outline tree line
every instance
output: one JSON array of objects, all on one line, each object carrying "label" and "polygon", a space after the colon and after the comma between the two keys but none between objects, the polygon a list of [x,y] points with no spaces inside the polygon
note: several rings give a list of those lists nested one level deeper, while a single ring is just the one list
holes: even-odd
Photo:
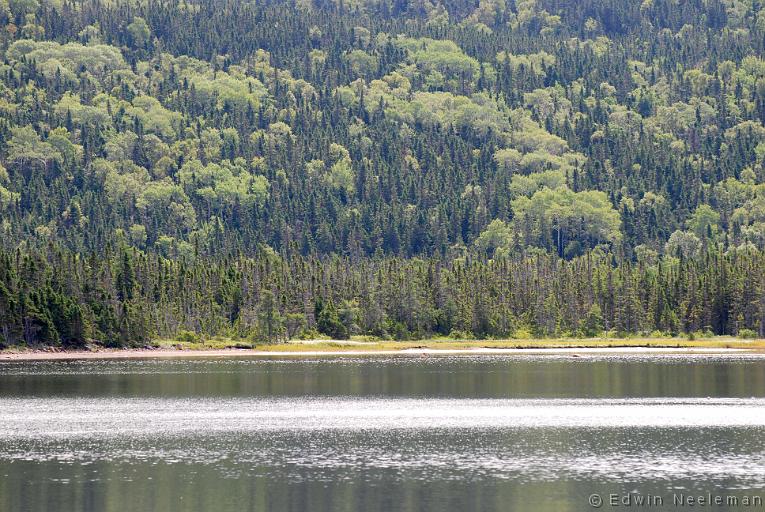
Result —
[{"label": "tree line", "polygon": [[142,346],[157,338],[202,339],[219,335],[249,343],[273,343],[291,338],[324,336],[342,340],[356,334],[403,341],[438,336],[457,338],[517,338],[574,336],[678,335],[685,332],[699,337],[721,334],[752,336],[765,334],[765,254],[756,250],[725,252],[712,248],[690,259],[672,257],[642,258],[635,262],[596,251],[570,259],[543,253],[523,258],[408,259],[392,257],[352,260],[339,256],[282,258],[269,249],[260,249],[255,257],[234,256],[213,259],[173,260],[125,246],[107,250],[104,255],[82,255],[51,245],[32,252],[1,252],[0,257],[0,314],[4,343],[76,347],[88,342],[111,346]]}]

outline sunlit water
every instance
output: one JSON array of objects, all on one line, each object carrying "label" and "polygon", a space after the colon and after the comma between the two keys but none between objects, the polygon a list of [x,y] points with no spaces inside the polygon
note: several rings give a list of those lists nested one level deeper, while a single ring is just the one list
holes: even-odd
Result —
[{"label": "sunlit water", "polygon": [[665,496],[666,509],[676,509],[670,498],[677,492],[765,497],[765,359],[757,356],[714,356],[608,357],[603,355],[579,358],[530,356],[238,359],[47,362],[0,362],[0,510],[381,510],[588,510],[590,494],[635,493]]}]

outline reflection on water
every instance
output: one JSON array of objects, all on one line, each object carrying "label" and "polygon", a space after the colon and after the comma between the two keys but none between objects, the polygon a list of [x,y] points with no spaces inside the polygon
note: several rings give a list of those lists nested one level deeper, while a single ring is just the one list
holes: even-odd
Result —
[{"label": "reflection on water", "polygon": [[760,426],[765,418],[765,399],[708,398],[704,399],[584,399],[500,400],[492,399],[198,399],[0,399],[3,420],[0,424],[0,437],[9,440],[17,438],[105,438],[123,436],[181,436],[192,433],[306,430],[409,430],[489,428],[598,427],[707,427]]},{"label": "reflection on water", "polygon": [[373,357],[277,358],[244,359],[236,358],[113,361],[103,360],[40,362],[0,362],[0,396],[65,396],[176,397],[373,396],[495,398],[683,397],[765,397],[765,357],[750,355],[719,356],[679,355],[612,357],[593,355],[579,357],[550,355],[546,356]]},{"label": "reflection on water", "polygon": [[765,494],[765,404],[763,380],[765,359],[748,355],[735,358],[666,356],[656,359],[600,357],[580,358],[471,357],[242,360],[238,359],[111,361],[60,363],[0,363],[0,510],[469,510],[588,510],[588,495],[635,492],[669,496],[672,491],[719,492],[735,495]]}]

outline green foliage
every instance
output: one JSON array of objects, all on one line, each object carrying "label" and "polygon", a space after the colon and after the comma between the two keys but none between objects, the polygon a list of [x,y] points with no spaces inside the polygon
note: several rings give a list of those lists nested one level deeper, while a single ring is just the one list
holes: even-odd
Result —
[{"label": "green foliage", "polygon": [[593,337],[601,334],[604,328],[604,321],[602,311],[600,307],[596,302],[590,308],[585,318],[582,319],[580,323],[580,330],[583,335],[587,337]]},{"label": "green foliage", "polygon": [[62,44],[50,41],[35,41],[27,39],[22,39],[11,44],[6,53],[8,59],[14,63],[33,63],[48,79],[54,79],[58,76],[65,80],[77,83],[83,70],[89,75],[102,79],[107,77],[109,73],[119,70],[127,70],[128,66],[118,48],[107,45],[84,45],[74,42]]},{"label": "green foliage", "polygon": [[[668,9],[665,2],[455,0],[451,2],[299,1],[294,9],[282,2],[143,3],[134,9],[115,2],[11,0],[0,5],[3,26],[0,107],[0,250],[32,260],[55,275],[39,278],[15,260],[0,278],[1,337],[12,342],[68,344],[82,338],[112,345],[141,344],[158,335],[170,337],[182,330],[206,335],[229,334],[271,342],[320,330],[333,338],[361,334],[400,338],[461,332],[484,337],[645,331],[734,333],[742,329],[761,330],[763,284],[758,281],[765,234],[765,11],[750,2],[686,2]],[[498,294],[511,275],[513,283],[556,281],[577,299],[554,294],[548,287]],[[65,251],[77,272],[49,270],[57,260],[49,245]],[[567,273],[587,258],[597,260],[579,281]],[[542,274],[528,259],[549,262]],[[327,304],[311,314],[310,304]]]},{"label": "green foliage", "polygon": [[263,290],[261,293],[261,298],[258,316],[257,331],[256,341],[262,342],[270,344],[275,343],[281,340],[284,332],[284,320],[280,312],[274,295],[271,290]]},{"label": "green foliage", "polygon": [[27,14],[31,14],[36,12],[39,8],[40,4],[37,0],[9,0],[9,6],[12,13],[17,16],[23,16]]},{"label": "green foliage", "polygon": [[365,52],[365,51],[356,49],[348,53],[345,58],[355,75],[363,77],[374,75],[378,67],[378,63],[377,58]]},{"label": "green foliage", "polygon": [[49,165],[53,162],[61,160],[61,155],[51,144],[42,141],[40,137],[31,126],[25,126],[12,129],[12,137],[8,144],[7,161],[22,170],[26,168],[47,169]]},{"label": "green foliage", "polygon": [[[191,342],[220,335],[247,337],[260,344],[319,334],[335,339],[346,339],[352,334],[408,339],[433,336],[496,338],[544,336],[553,337],[574,333],[579,336],[626,335],[656,331],[669,334],[686,333],[756,335],[761,328],[762,302],[749,299],[762,293],[765,257],[760,251],[726,253],[710,247],[706,258],[682,260],[667,255],[651,265],[633,265],[628,261],[596,250],[568,260],[547,254],[482,261],[422,261],[390,257],[353,261],[337,258],[324,261],[296,256],[283,259],[266,250],[251,258],[173,260],[124,247],[104,258],[86,258],[52,245],[33,254],[0,252],[0,334],[5,344],[79,346],[89,341],[111,346],[141,346],[153,338],[174,338]],[[335,284],[325,290],[318,284],[323,281]],[[314,310],[305,315],[305,304],[314,304]]]},{"label": "green foliage", "polygon": [[254,176],[245,169],[244,162],[232,162],[225,160],[219,164],[210,163],[205,166],[200,161],[195,159],[184,164],[176,175],[180,183],[189,194],[194,194],[202,198],[217,209],[239,205],[249,206],[262,205],[268,197],[268,180],[262,176]]},{"label": "green foliage", "polygon": [[514,232],[510,226],[505,222],[499,219],[494,219],[487,227],[476,240],[475,245],[481,252],[490,255],[498,255],[507,254],[514,242]]},{"label": "green foliage", "polygon": [[513,229],[518,233],[523,235],[525,245],[531,245],[548,249],[555,247],[559,255],[563,255],[563,250],[570,244],[593,247],[600,243],[617,243],[621,238],[621,221],[619,215],[608,200],[605,193],[597,191],[574,192],[565,186],[555,189],[544,188],[534,193],[530,198],[520,197],[512,202],[514,212]]},{"label": "green foliage", "polygon": [[197,342],[199,338],[194,332],[186,330],[181,330],[176,334],[175,339],[181,342],[192,343]]},{"label": "green foliage", "polygon": [[477,60],[465,54],[457,44],[449,40],[437,40],[426,38],[416,38],[399,37],[394,40],[394,44],[406,50],[408,55],[408,62],[412,63],[411,67],[402,66],[401,73],[409,78],[424,82],[431,89],[461,90],[465,88],[460,84],[466,82],[472,83],[477,79],[480,71],[480,64]]},{"label": "green foliage", "polygon": [[151,34],[149,26],[143,18],[139,17],[135,17],[131,23],[126,27],[131,36],[134,44],[137,47],[144,47],[149,42]]},{"label": "green foliage", "polygon": [[316,325],[319,332],[331,338],[340,340],[349,338],[349,334],[347,326],[341,320],[337,309],[331,300],[326,302],[322,298],[315,302],[315,311]]},{"label": "green foliage", "polygon": [[672,233],[669,240],[666,245],[665,253],[672,255],[685,258],[694,258],[699,252],[701,247],[701,243],[699,239],[695,234],[679,230]]},{"label": "green foliage", "polygon": [[714,210],[708,205],[700,205],[686,223],[688,227],[699,239],[710,238],[715,236],[719,230],[720,214]]},{"label": "green foliage", "polygon": [[302,313],[293,313],[295,312],[286,314],[284,321],[285,329],[285,335],[287,339],[295,339],[304,335],[307,327],[307,321],[305,315]]}]

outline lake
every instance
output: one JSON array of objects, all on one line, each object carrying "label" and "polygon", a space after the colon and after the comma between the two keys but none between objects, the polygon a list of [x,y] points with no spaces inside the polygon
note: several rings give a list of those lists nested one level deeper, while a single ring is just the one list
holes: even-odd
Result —
[{"label": "lake", "polygon": [[616,355],[341,356],[0,362],[0,511],[242,511],[246,510],[313,511],[544,511],[589,510],[601,500],[601,510],[612,509],[611,500],[653,499],[654,509],[678,510],[677,497],[735,500],[743,511],[745,500],[765,499],[765,357],[754,355],[633,355]]}]

